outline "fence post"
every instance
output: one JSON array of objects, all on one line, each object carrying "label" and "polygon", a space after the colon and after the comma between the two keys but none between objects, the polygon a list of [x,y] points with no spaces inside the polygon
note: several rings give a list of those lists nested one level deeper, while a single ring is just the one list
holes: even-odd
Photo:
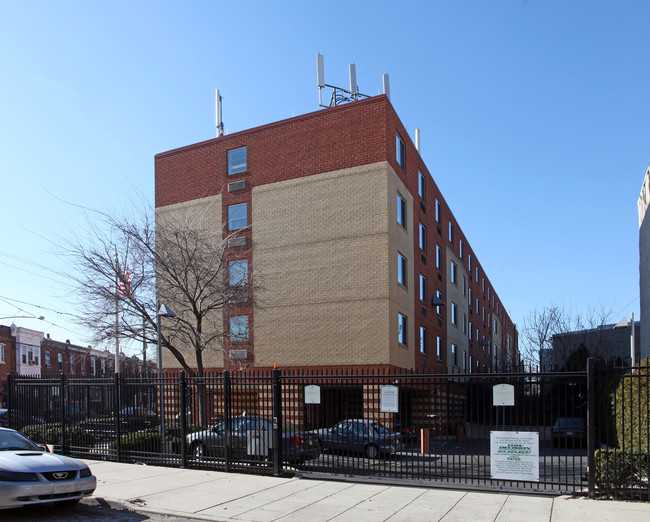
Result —
[{"label": "fence post", "polygon": [[185,468],[187,463],[186,446],[187,424],[187,410],[186,403],[187,385],[185,375],[185,373],[182,369],[179,373],[180,379],[180,406],[181,410],[180,421],[180,444],[181,464],[181,468]]},{"label": "fence post", "polygon": [[588,494],[591,499],[595,499],[595,409],[596,394],[595,385],[595,359],[591,356],[587,361],[587,375],[588,397],[587,426],[588,476]]},{"label": "fence post", "polygon": [[114,408],[115,430],[117,438],[116,441],[116,457],[118,462],[121,462],[122,453],[121,450],[121,425],[120,402],[120,374],[115,372],[114,377]]},{"label": "fence post", "polygon": [[282,469],[282,411],[281,388],[281,380],[280,371],[276,366],[273,371],[273,458],[273,470],[274,476],[280,476]]},{"label": "fence post", "polygon": [[60,377],[60,388],[59,392],[60,400],[61,426],[60,440],[61,444],[61,453],[66,456],[68,452],[66,445],[67,442],[66,437],[66,427],[67,421],[66,417],[65,398],[66,378],[65,374],[62,373]]},{"label": "fence post", "polygon": [[230,452],[231,434],[230,430],[231,426],[231,395],[229,373],[226,369],[223,372],[223,385],[224,407],[225,445],[224,451],[225,463],[225,471],[230,473]]},{"label": "fence post", "polygon": [[14,409],[13,402],[14,375],[11,373],[7,375],[6,403],[7,409],[9,414],[8,419],[8,427],[12,428],[12,419],[13,415],[12,413]]}]

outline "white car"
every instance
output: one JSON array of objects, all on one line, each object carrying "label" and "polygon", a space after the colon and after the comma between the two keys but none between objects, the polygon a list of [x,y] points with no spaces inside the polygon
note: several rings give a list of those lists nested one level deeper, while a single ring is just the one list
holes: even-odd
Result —
[{"label": "white car", "polygon": [[75,505],[84,497],[92,495],[96,487],[96,480],[87,465],[76,459],[47,452],[15,430],[0,427],[0,509],[8,509],[40,503],[52,503],[59,507],[70,507]]}]

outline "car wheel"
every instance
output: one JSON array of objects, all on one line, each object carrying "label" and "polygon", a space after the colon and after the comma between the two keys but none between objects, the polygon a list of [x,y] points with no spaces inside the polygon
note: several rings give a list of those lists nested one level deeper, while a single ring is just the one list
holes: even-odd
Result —
[{"label": "car wheel", "polygon": [[54,505],[59,508],[71,508],[75,506],[79,503],[81,499],[72,499],[70,500],[69,500],[54,502]]},{"label": "car wheel", "polygon": [[205,445],[201,442],[195,442],[192,444],[191,451],[193,456],[199,458],[204,457],[206,452],[205,447]]},{"label": "car wheel", "polygon": [[379,457],[379,448],[374,444],[370,444],[366,446],[365,451],[366,457],[371,459],[375,459]]}]

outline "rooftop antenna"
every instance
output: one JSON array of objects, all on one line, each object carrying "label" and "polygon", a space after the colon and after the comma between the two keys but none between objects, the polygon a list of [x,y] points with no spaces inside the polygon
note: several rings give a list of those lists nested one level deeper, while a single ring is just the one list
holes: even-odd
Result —
[{"label": "rooftop antenna", "polygon": [[[324,56],[317,52],[317,83],[319,91],[319,107],[333,107],[347,102],[359,100],[361,98],[368,98],[369,96],[359,92],[356,75],[356,65],[353,63],[349,64],[349,90],[325,83],[324,64]],[[330,100],[329,105],[323,105],[322,92],[325,87],[330,88],[333,90]],[[384,92],[386,92],[386,84],[387,80],[385,77],[384,82]],[[387,77],[387,74],[383,76]]]},{"label": "rooftop antenna", "polygon": [[222,97],[219,90],[217,88],[216,93],[216,121],[217,137],[223,136],[224,132],[224,125],[222,119]]},{"label": "rooftop antenna", "polygon": [[382,78],[383,80],[383,89],[384,93],[390,101],[390,92],[389,75],[388,73],[384,73]]}]

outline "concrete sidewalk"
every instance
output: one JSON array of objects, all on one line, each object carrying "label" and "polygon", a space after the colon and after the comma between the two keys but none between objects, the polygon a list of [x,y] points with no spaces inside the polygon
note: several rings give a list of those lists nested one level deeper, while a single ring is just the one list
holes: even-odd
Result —
[{"label": "concrete sidewalk", "polygon": [[604,521],[647,522],[650,518],[650,504],[643,503],[591,500],[563,496],[555,497],[437,489],[417,487],[329,481],[295,478],[280,478],[219,472],[148,466],[87,460],[98,482],[94,498],[83,500],[87,504],[110,504],[143,512],[167,514],[180,518],[223,521],[355,521],[484,521],[551,521],[555,522]]}]

